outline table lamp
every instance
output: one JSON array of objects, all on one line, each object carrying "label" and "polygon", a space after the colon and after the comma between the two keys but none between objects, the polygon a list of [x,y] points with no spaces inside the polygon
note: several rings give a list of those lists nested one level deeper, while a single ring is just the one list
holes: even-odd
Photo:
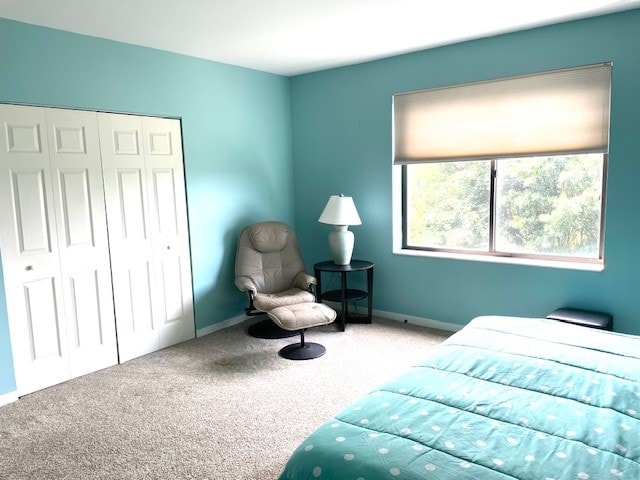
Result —
[{"label": "table lamp", "polygon": [[335,265],[348,265],[351,261],[354,245],[354,233],[348,230],[348,225],[359,225],[362,223],[355,206],[352,197],[346,197],[343,195],[332,195],[318,220],[321,223],[334,225],[334,230],[329,233],[329,244]]}]

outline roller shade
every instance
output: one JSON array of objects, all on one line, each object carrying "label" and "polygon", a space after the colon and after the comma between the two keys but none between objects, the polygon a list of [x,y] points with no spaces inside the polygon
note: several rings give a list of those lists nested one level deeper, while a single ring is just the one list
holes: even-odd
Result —
[{"label": "roller shade", "polygon": [[608,153],[611,70],[612,64],[608,63],[476,83],[393,95],[394,164],[400,164],[578,153]]}]

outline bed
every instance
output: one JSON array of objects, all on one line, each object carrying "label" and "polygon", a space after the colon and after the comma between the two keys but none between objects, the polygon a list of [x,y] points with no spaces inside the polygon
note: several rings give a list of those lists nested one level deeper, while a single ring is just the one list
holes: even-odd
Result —
[{"label": "bed", "polygon": [[397,377],[385,383],[322,425],[297,448],[286,465],[280,480],[476,479],[589,480],[640,479],[640,337],[611,333],[550,320],[487,316],[477,318],[442,344],[435,353]]}]

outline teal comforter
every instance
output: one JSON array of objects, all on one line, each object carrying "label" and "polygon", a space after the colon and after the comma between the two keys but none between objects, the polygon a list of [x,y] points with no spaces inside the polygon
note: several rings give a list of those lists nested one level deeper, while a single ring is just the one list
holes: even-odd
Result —
[{"label": "teal comforter", "polygon": [[506,317],[479,317],[446,341],[433,356],[370,393],[321,426],[297,448],[285,468],[279,480],[477,479],[586,480],[640,480],[640,338],[569,325],[549,320]]}]

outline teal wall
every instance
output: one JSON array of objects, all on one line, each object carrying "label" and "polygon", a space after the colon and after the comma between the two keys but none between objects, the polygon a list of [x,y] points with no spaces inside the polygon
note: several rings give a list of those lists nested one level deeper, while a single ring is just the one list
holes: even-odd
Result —
[{"label": "teal wall", "polygon": [[[234,285],[235,242],[242,227],[251,222],[267,219],[277,219],[294,224],[289,79],[279,76],[160,51],[53,30],[0,19],[0,102],[13,102],[181,117],[182,121],[194,287],[196,326],[202,328],[241,314],[247,298]],[[0,394],[15,390],[4,296],[0,300]]]},{"label": "teal wall", "polygon": [[0,265],[0,395],[15,390],[15,380],[13,374],[13,362],[10,344],[9,329],[7,321],[6,300],[3,284],[3,273]]},{"label": "teal wall", "polygon": [[[354,66],[313,73],[292,78],[291,88],[296,226],[309,263],[328,258],[327,234],[331,228],[316,222],[330,194],[352,195],[364,224],[350,228],[357,235],[354,257],[375,261],[375,309],[465,325],[475,315],[492,314],[542,316],[562,305],[612,312],[618,331],[640,334],[640,252],[640,44],[640,10],[633,11],[457,44]],[[391,167],[392,93],[403,92],[595,63],[613,60],[611,136],[606,214],[605,271],[597,272],[396,255],[392,254]]]}]

